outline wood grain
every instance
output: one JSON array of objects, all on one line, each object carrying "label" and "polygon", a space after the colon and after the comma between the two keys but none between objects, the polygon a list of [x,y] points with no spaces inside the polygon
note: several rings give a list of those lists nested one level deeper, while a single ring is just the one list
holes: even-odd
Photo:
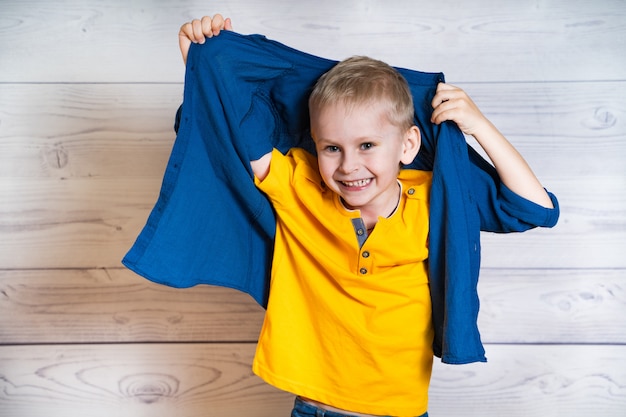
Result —
[{"label": "wood grain", "polygon": [[0,82],[169,82],[182,80],[182,62],[178,50],[177,35],[180,24],[193,18],[219,11],[234,18],[235,29],[245,33],[259,33],[310,53],[338,59],[357,54],[371,55],[399,66],[445,72],[456,81],[513,81],[614,80],[623,78],[626,58],[614,52],[626,50],[626,9],[622,0],[605,0],[601,2],[572,2],[565,0],[545,2],[474,2],[471,8],[459,7],[458,1],[420,2],[401,0],[360,2],[348,8],[341,2],[325,0],[301,4],[279,2],[271,5],[253,0],[231,1],[218,7],[199,0],[189,0],[155,6],[147,2],[101,1],[69,2],[63,8],[42,0],[29,7],[19,0],[3,1],[3,14],[0,26]]},{"label": "wood grain", "polygon": [[[0,340],[5,344],[171,342],[256,342],[264,312],[249,296],[233,290],[203,285],[186,289],[176,289],[152,283],[125,269],[100,269],[96,270],[26,270],[0,271]],[[487,268],[482,271],[480,285],[481,307],[479,322],[483,342],[515,344],[546,343],[592,344],[597,343],[626,344],[626,270],[599,270],[493,269]]]},{"label": "wood grain", "polygon": [[[141,229],[158,194],[162,174],[174,139],[172,120],[180,99],[180,85],[108,85],[0,85],[0,211],[0,265],[5,268],[84,268],[115,267]],[[626,82],[607,83],[466,85],[472,95],[486,113],[524,154],[546,186],[560,198],[562,218],[556,230],[539,230],[516,236],[483,235],[483,266],[488,267],[560,267],[625,268],[626,264],[622,249],[626,244],[623,231],[626,224],[626,142],[620,139],[626,135]]]},{"label": "wood grain", "polygon": [[626,266],[625,248],[626,212],[626,176],[609,175],[572,178],[547,178],[543,184],[556,194],[559,198],[561,214],[558,225],[553,229],[536,229],[524,233],[503,235],[482,233],[483,266],[507,268],[511,267],[520,268],[536,267],[551,268],[622,268]]},{"label": "wood grain", "polygon": [[80,2],[61,2],[6,0],[0,10],[0,417],[181,416],[288,415],[293,398],[266,385],[250,373],[250,365],[263,312],[248,296],[230,290],[203,286],[182,290],[153,284],[120,267],[120,260],[137,236],[158,196],[162,175],[174,138],[172,119],[182,97],[184,70],[176,39],[180,25],[191,18],[220,11],[234,19],[236,31],[260,34],[313,54],[338,59],[357,54],[371,55],[396,65],[426,71],[444,71],[448,82],[461,86],[525,156],[545,186],[559,196],[562,217],[556,228],[513,235],[483,234],[480,325],[489,363],[454,367],[435,363],[431,393],[431,416],[585,416],[622,417],[626,412],[626,258],[623,253],[626,246],[626,5],[623,0],[588,2],[557,0],[532,2],[479,0],[464,8],[459,1],[367,0],[347,4],[333,0],[305,2],[233,0],[218,7],[199,0],[171,2],[85,0]]},{"label": "wood grain", "polygon": [[256,342],[265,311],[248,296],[233,290],[218,287],[200,286],[184,289],[177,289],[153,283],[136,275],[127,269],[99,269],[95,270],[30,270],[0,271],[0,339],[3,344],[58,343],[198,342]]},{"label": "wood grain", "polygon": [[612,82],[542,83],[461,84],[465,89],[482,111],[515,146],[528,162],[540,179],[550,180],[571,177],[588,177],[592,176],[626,178],[626,143],[623,139],[626,135],[626,81]]},{"label": "wood grain", "polygon": [[182,101],[182,84],[139,85],[111,84],[0,84],[0,180],[4,177],[43,177],[47,178],[118,177],[143,176],[158,178],[162,176],[168,156],[175,138],[174,125],[175,112]]},{"label": "wood grain", "polygon": [[[254,344],[127,344],[79,346],[66,345],[6,346],[0,348],[0,415],[26,417],[53,416],[171,416],[223,416],[248,415],[265,416],[288,415],[293,397],[269,387],[251,373],[250,366],[254,349]],[[435,363],[430,393],[430,411],[433,416],[459,415],[488,417],[542,415],[549,417],[601,415],[605,417],[621,417],[626,407],[626,349],[622,346],[595,346],[573,345],[551,346],[534,345],[520,346],[493,345],[487,347],[490,360],[487,364],[454,366]]]},{"label": "wood grain", "polygon": [[0,347],[0,416],[7,417],[73,416],[96,417],[115,416],[130,417],[153,416],[231,416],[250,414],[269,417],[279,412],[287,416],[294,398],[265,384],[250,371],[254,344],[177,344],[167,345],[149,344],[66,346],[62,345],[21,347]]},{"label": "wood grain", "polygon": [[[57,178],[109,176],[114,177],[145,176],[160,177],[175,136],[173,129],[175,112],[182,100],[182,84],[0,84],[0,177],[50,177]],[[513,142],[541,178],[557,178],[577,176],[609,176],[626,177],[626,142],[622,140],[626,133],[626,81],[609,82],[461,84],[491,121]]]},{"label": "wood grain", "polygon": [[[22,178],[0,179],[0,265],[6,269],[53,268],[87,268],[118,267],[123,256],[130,247],[142,228],[158,195],[160,178],[135,178],[121,179],[100,177],[96,178],[50,179]],[[483,234],[483,267],[597,268],[625,268],[626,264],[623,249],[626,245],[624,226],[626,222],[626,196],[623,192],[625,181],[615,177],[599,178],[586,177],[552,180],[549,186],[560,198],[562,214],[556,229],[537,230],[515,235]]]},{"label": "wood grain", "polygon": [[558,344],[562,343],[579,344],[626,344],[626,269],[553,269],[531,268],[518,269],[502,268],[486,268],[481,271],[479,290],[481,302],[479,321],[483,342],[490,343],[526,344],[531,343]]},{"label": "wood grain", "polygon": [[119,266],[122,258],[140,231],[158,195],[160,179],[139,178],[122,180],[103,178],[79,178],[70,180],[56,179],[27,179],[3,179],[0,183],[0,209],[2,213],[0,220],[0,265],[7,269],[58,268],[68,267],[79,268]]},{"label": "wood grain", "polygon": [[598,346],[574,345],[547,346],[541,345],[526,345],[516,346],[495,345],[487,347],[488,363],[457,366],[445,365],[435,362],[430,391],[431,395],[430,406],[432,416],[496,416],[525,417],[535,415],[550,417],[572,416],[583,417],[594,415],[617,417],[623,416],[626,409],[626,393],[624,389],[626,378],[626,352],[624,346],[602,345]]}]

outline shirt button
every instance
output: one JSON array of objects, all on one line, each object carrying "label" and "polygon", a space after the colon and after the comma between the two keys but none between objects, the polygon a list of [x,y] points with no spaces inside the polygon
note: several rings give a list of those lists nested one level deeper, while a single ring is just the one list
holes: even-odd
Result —
[{"label": "shirt button", "polygon": [[360,228],[357,230],[357,234],[360,236],[362,236],[364,234],[364,230]]},{"label": "shirt button", "polygon": [[369,251],[365,251],[362,253],[362,257],[367,258],[371,255],[370,254]]},{"label": "shirt button", "polygon": [[411,189],[408,189],[407,193],[410,195],[413,195],[415,193],[415,189],[413,188],[409,188]]},{"label": "shirt button", "polygon": [[360,271],[361,274],[363,275],[367,274],[368,270],[365,268],[361,268]]}]

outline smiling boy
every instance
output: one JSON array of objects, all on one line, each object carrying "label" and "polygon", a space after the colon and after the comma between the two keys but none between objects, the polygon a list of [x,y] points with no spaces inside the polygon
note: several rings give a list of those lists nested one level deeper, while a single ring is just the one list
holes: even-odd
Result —
[{"label": "smiling boy", "polygon": [[[420,130],[414,124],[412,95],[405,79],[393,68],[383,62],[364,57],[353,57],[339,63],[319,79],[309,99],[311,131],[317,156],[296,147],[284,155],[276,149],[250,162],[257,186],[267,195],[277,215],[269,301],[252,370],[267,382],[298,396],[292,416],[335,415],[370,415],[427,416],[429,382],[433,358],[432,309],[428,274],[429,244],[429,195],[432,178],[431,172],[400,168],[414,161],[421,144]],[[473,135],[492,161],[503,184],[519,196],[548,209],[553,207],[551,199],[521,156],[461,89],[441,83],[432,101],[432,123],[455,122],[465,134]],[[231,29],[230,21],[218,15],[183,24],[179,37],[184,60],[191,42],[201,42],[225,29]]]},{"label": "smiling boy", "polygon": [[253,367],[254,371],[272,385],[296,394],[318,406],[364,414],[421,415],[426,412],[428,385],[432,363],[432,341],[431,308],[427,274],[428,200],[431,172],[400,169],[401,164],[408,164],[416,157],[420,143],[420,132],[413,124],[413,102],[406,82],[388,65],[368,58],[354,57],[340,63],[320,79],[310,97],[311,127],[318,158],[300,149],[292,149],[286,156],[275,151],[252,163],[258,187],[267,194],[278,215],[270,297]]}]

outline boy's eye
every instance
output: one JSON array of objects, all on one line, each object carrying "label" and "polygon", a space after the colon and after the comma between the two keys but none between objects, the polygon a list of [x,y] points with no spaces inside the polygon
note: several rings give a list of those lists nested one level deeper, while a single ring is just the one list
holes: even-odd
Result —
[{"label": "boy's eye", "polygon": [[361,146],[361,149],[365,150],[370,149],[374,146],[373,143],[369,142],[365,143],[364,142]]},{"label": "boy's eye", "polygon": [[330,152],[339,152],[339,148],[338,146],[330,145],[326,147],[326,150]]}]

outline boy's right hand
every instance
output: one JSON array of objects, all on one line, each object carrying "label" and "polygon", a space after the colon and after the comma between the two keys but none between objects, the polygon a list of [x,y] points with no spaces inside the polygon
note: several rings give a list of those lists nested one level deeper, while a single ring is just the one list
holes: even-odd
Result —
[{"label": "boy's right hand", "polygon": [[205,16],[200,19],[195,19],[182,25],[179,32],[179,44],[183,60],[186,63],[188,53],[191,43],[196,43],[203,44],[206,38],[219,35],[221,30],[233,30],[230,18],[223,18],[221,14],[217,14],[212,17],[208,16]]}]

